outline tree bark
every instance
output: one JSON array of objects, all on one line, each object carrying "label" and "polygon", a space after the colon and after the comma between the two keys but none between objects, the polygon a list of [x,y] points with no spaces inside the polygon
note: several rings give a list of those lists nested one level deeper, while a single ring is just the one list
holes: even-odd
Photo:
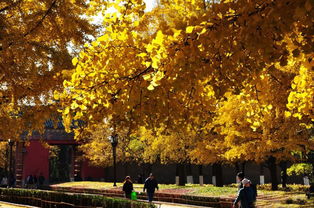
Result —
[{"label": "tree bark", "polygon": [[179,176],[179,186],[185,186],[186,181],[185,178],[186,180],[185,170],[185,166],[182,164],[177,164],[176,167],[176,176]]},{"label": "tree bark", "polygon": [[235,162],[235,166],[236,174],[240,172],[240,170],[238,162]]},{"label": "tree bark", "polygon": [[128,173],[128,166],[129,166],[128,162],[125,162],[124,165],[124,173],[125,171],[124,175],[126,176],[130,175]]},{"label": "tree bark", "polygon": [[245,168],[246,162],[244,162],[246,161],[242,162],[242,170],[241,170],[244,174],[245,176]]},{"label": "tree bark", "polygon": [[223,179],[222,172],[222,168],[221,164],[217,163],[214,163],[213,166],[213,175],[216,176],[216,186],[221,187],[223,186]]},{"label": "tree bark", "polygon": [[280,163],[281,173],[282,187],[285,188],[287,187],[287,162],[285,161],[283,161]]},{"label": "tree bark", "polygon": [[199,174],[200,176],[203,175],[203,166],[201,165],[198,166]]},{"label": "tree bark", "polygon": [[268,166],[270,173],[271,176],[272,190],[278,190],[278,182],[277,173],[276,158],[272,156],[268,159]]},{"label": "tree bark", "polygon": [[146,176],[147,178],[150,174],[151,172],[152,174],[152,164],[148,163],[146,165]]}]

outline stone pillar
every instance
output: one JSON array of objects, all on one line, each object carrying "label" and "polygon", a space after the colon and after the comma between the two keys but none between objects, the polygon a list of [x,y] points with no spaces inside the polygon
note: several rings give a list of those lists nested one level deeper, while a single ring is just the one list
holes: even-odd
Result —
[{"label": "stone pillar", "polygon": [[201,165],[197,166],[199,167],[199,182],[200,186],[203,186],[204,185],[203,170],[203,166]]},{"label": "stone pillar", "polygon": [[212,177],[212,183],[215,187],[217,185],[216,178],[216,176],[214,174]]},{"label": "stone pillar", "polygon": [[262,163],[260,166],[260,185],[264,185],[265,183],[264,168]]},{"label": "stone pillar", "polygon": [[189,184],[193,184],[194,183],[193,179],[192,168],[190,163],[189,162],[186,166],[187,178],[187,183]]},{"label": "stone pillar", "polygon": [[304,185],[310,185],[309,177],[308,176],[305,176],[303,177]]}]

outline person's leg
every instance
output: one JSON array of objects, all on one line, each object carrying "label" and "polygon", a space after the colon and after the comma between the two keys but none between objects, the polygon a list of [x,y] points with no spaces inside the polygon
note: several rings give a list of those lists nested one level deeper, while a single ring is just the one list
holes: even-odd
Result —
[{"label": "person's leg", "polygon": [[149,193],[147,193],[148,195],[148,201],[150,202],[154,201],[153,200],[154,193],[147,192]]},{"label": "person's leg", "polygon": [[151,193],[147,192],[147,198],[150,203],[150,201],[151,197],[150,199],[150,194]]},{"label": "person's leg", "polygon": [[131,193],[125,193],[125,197],[129,199],[131,199]]}]

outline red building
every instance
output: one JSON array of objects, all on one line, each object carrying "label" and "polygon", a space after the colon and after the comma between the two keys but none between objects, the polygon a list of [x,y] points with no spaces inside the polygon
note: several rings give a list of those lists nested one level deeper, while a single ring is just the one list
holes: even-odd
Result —
[{"label": "red building", "polygon": [[16,186],[21,187],[25,182],[26,178],[30,175],[39,177],[40,175],[44,176],[46,183],[62,182],[85,179],[104,179],[104,172],[103,168],[95,167],[91,166],[87,161],[82,159],[80,152],[77,149],[78,144],[74,139],[73,134],[65,132],[61,125],[59,123],[59,128],[53,129],[52,122],[48,121],[46,124],[46,132],[42,135],[35,133],[25,142],[20,142],[16,143],[15,162],[15,168]]}]

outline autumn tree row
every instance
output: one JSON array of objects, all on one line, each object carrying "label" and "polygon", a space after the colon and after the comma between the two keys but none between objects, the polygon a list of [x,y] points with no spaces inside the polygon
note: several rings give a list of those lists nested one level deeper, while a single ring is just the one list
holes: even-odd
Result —
[{"label": "autumn tree row", "polygon": [[[73,0],[21,1],[0,3],[0,29],[1,105],[1,137],[7,138],[16,133],[16,139],[22,130],[40,128],[44,119],[50,118],[57,107],[61,113],[66,129],[74,131],[77,140],[84,143],[87,156],[97,164],[106,163],[109,145],[107,138],[112,132],[120,135],[120,157],[138,161],[152,162],[159,160],[164,163],[188,163],[205,164],[244,161],[269,162],[271,169],[277,161],[304,160],[304,156],[314,147],[311,132],[313,121],[314,88],[313,83],[313,28],[314,5],[312,0],[229,0],[215,1],[193,0],[161,0],[158,6],[150,12],[146,11],[142,0],[119,0],[111,1],[93,0],[88,2]],[[98,31],[87,21],[94,15],[103,17],[102,25]],[[71,130],[71,124],[78,120],[84,120],[86,125]],[[100,34],[92,43],[88,39],[89,35],[97,36],[99,30]],[[20,128],[12,131],[13,126]]]},{"label": "autumn tree row", "polygon": [[[158,160],[165,162],[208,164],[219,162],[252,161],[269,163],[272,174],[276,172],[274,164],[281,161],[301,160],[313,147],[313,139],[310,130],[313,123],[313,10],[313,1],[305,0],[292,1],[286,0],[279,1],[273,0],[260,1],[256,0],[221,1],[217,3],[209,3],[205,1],[161,1],[160,5],[151,12],[145,12],[143,2],[139,0],[113,1],[103,5],[104,18],[103,23],[105,29],[102,35],[85,48],[72,61],[75,68],[73,72],[64,82],[64,92],[55,92],[55,99],[59,100],[62,106],[62,113],[66,127],[70,127],[71,121],[81,119],[87,121],[87,125],[74,130],[78,139],[88,140],[86,152],[90,159],[100,161],[97,152],[108,152],[107,135],[117,131],[121,138],[121,155],[127,158],[150,162]],[[108,134],[98,134],[97,140],[87,134],[95,135],[95,129],[103,129],[105,124]],[[99,144],[106,146],[94,152],[89,145],[100,148]],[[114,7],[115,11],[111,13],[106,8]]]}]

